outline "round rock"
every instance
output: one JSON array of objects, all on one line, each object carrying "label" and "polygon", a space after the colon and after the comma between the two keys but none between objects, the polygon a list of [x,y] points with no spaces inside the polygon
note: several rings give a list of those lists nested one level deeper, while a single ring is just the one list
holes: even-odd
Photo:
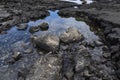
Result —
[{"label": "round rock", "polygon": [[49,26],[50,25],[46,22],[44,22],[39,25],[37,26],[43,31],[48,30]]}]

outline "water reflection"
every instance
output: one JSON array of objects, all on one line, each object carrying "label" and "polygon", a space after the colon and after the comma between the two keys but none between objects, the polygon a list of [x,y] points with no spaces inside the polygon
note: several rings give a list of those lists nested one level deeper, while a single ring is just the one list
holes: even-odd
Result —
[{"label": "water reflection", "polygon": [[50,33],[58,35],[58,36],[69,27],[74,27],[78,28],[81,33],[82,33],[85,38],[85,40],[89,42],[89,41],[93,41],[98,39],[98,37],[93,33],[95,32],[90,31],[90,28],[85,22],[81,21],[76,21],[76,19],[72,17],[67,18],[63,18],[61,17],[57,14],[58,12],[58,10],[54,12],[52,11],[48,11],[50,12],[50,16],[46,17],[47,18],[40,20],[42,19],[35,21],[30,21],[28,24],[28,29],[24,30],[17,30],[16,26],[15,26],[8,31],[7,30],[7,34],[1,35],[0,36],[0,57],[4,56],[4,55],[9,53],[9,55],[12,49],[12,45],[17,42],[20,41],[29,42],[30,38],[29,40],[31,34],[29,33],[29,29],[32,25],[33,26],[37,25],[43,22],[48,22],[49,26],[50,26],[48,30],[49,31],[40,31],[35,33],[36,35],[40,35],[44,33]]},{"label": "water reflection", "polygon": [[76,19],[72,17],[67,18],[63,18],[61,17],[57,14],[58,12],[59,11],[52,12],[54,11],[48,11],[50,12],[50,16],[47,17],[43,20],[38,20],[34,22],[29,22],[28,25],[31,26],[37,25],[43,22],[48,22],[48,23],[50,27],[48,31],[43,31],[45,32],[41,31],[37,32],[36,35],[38,35],[39,33],[39,35],[43,33],[48,33],[57,34],[58,36],[64,31],[68,28],[70,27],[74,27],[78,28],[78,29],[84,36],[86,41],[93,41],[99,38],[94,34],[95,33],[91,31],[90,28],[85,22],[81,21],[76,21]]}]

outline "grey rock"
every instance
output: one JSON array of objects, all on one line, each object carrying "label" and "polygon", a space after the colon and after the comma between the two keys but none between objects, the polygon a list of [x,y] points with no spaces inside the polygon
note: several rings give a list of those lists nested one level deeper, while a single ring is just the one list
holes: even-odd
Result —
[{"label": "grey rock", "polygon": [[46,22],[44,22],[39,25],[38,26],[42,31],[47,30],[48,30],[49,26],[50,25]]},{"label": "grey rock", "polygon": [[49,51],[54,51],[58,49],[59,47],[59,43],[60,41],[58,36],[47,34],[40,36],[35,36],[31,37],[33,44],[34,45],[40,49],[42,50]]},{"label": "grey rock", "polygon": [[12,15],[6,11],[2,10],[0,10],[0,18],[6,18],[10,16]]},{"label": "grey rock", "polygon": [[88,77],[92,76],[89,72],[88,70],[85,70],[83,73],[84,76]]},{"label": "grey rock", "polygon": [[61,80],[60,71],[62,67],[62,59],[60,57],[54,56],[50,54],[46,56],[41,56],[40,60],[39,60],[35,63],[34,68],[29,72],[31,73],[27,76],[26,80]]},{"label": "grey rock", "polygon": [[18,15],[22,14],[22,10],[13,10],[13,13],[17,15]]},{"label": "grey rock", "polygon": [[5,31],[11,28],[13,25],[15,21],[16,20],[8,20],[6,21],[1,23],[0,26],[1,24],[0,29],[0,33],[4,33],[2,32]]},{"label": "grey rock", "polygon": [[26,27],[28,27],[26,23],[22,24],[19,24],[17,27],[18,30],[24,30],[28,28]]},{"label": "grey rock", "polygon": [[14,53],[12,57],[13,57],[13,59],[17,61],[18,60],[20,59],[22,54],[20,53],[22,52],[17,52],[15,53]]},{"label": "grey rock", "polygon": [[88,42],[90,43],[86,44],[92,48],[96,47],[95,46],[95,43],[93,42]]},{"label": "grey rock", "polygon": [[84,41],[86,42],[83,42],[80,44],[85,46],[89,43],[88,42]]},{"label": "grey rock", "polygon": [[69,47],[67,46],[62,46],[62,49],[65,50]]},{"label": "grey rock", "polygon": [[70,68],[65,74],[65,76],[67,79],[68,80],[72,80],[72,78],[74,74],[73,69]]},{"label": "grey rock", "polygon": [[85,77],[83,77],[79,74],[75,74],[77,75],[74,75],[74,79],[72,80],[85,80]]},{"label": "grey rock", "polygon": [[79,51],[80,52],[76,54],[75,59],[75,71],[78,72],[82,72],[85,68],[86,67],[90,65],[90,54],[88,50],[83,46],[81,46]]},{"label": "grey rock", "polygon": [[118,45],[114,45],[116,46],[111,46],[110,50],[111,48],[111,53],[114,53],[119,52],[120,48],[120,46]]},{"label": "grey rock", "polygon": [[85,64],[85,60],[82,56],[80,59],[82,60],[76,60],[76,64],[75,69],[76,72],[84,70]]},{"label": "grey rock", "polygon": [[40,29],[39,27],[35,26],[34,27],[30,27],[29,32],[32,33],[38,32]]},{"label": "grey rock", "polygon": [[110,31],[112,32],[107,35],[107,39],[112,43],[110,44],[115,44],[120,42],[120,33],[119,35],[120,31],[120,28],[114,28]]},{"label": "grey rock", "polygon": [[113,28],[112,31],[113,32],[120,36],[120,33],[119,35],[120,31],[120,28]]},{"label": "grey rock", "polygon": [[23,52],[28,54],[33,52],[33,49],[29,48],[25,50],[25,51]]},{"label": "grey rock", "polygon": [[97,40],[96,42],[95,40],[95,44],[98,46],[102,46],[103,44],[103,43]]},{"label": "grey rock", "polygon": [[111,54],[106,52],[103,52],[103,57],[108,58],[110,58]]},{"label": "grey rock", "polygon": [[82,39],[83,37],[81,33],[75,28],[73,27],[69,27],[71,28],[68,28],[66,32],[62,33],[60,36],[60,40],[65,43],[68,43],[78,41]]},{"label": "grey rock", "polygon": [[86,48],[84,45],[81,45],[81,47],[80,45],[78,49],[80,53],[82,51],[87,49]]},{"label": "grey rock", "polygon": [[87,1],[86,0],[82,0],[82,4],[87,4]]},{"label": "grey rock", "polygon": [[12,57],[7,57],[9,58],[5,59],[5,62],[9,64],[12,64],[16,62]]},{"label": "grey rock", "polygon": [[1,31],[0,34],[7,34],[7,32],[5,31]]},{"label": "grey rock", "polygon": [[108,51],[109,49],[106,45],[102,47],[103,52],[104,51]]},{"label": "grey rock", "polygon": [[14,24],[15,20],[14,19],[12,20],[8,20],[2,23],[2,26],[5,26],[9,25],[10,26]]}]

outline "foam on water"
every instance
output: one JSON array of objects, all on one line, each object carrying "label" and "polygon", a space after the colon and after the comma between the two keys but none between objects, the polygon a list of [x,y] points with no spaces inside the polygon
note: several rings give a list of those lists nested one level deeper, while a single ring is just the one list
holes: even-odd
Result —
[{"label": "foam on water", "polygon": [[[60,0],[62,1],[73,2],[73,3],[82,4],[84,2],[81,0]],[[93,1],[91,0],[84,0],[88,3],[87,4],[93,3]]]}]

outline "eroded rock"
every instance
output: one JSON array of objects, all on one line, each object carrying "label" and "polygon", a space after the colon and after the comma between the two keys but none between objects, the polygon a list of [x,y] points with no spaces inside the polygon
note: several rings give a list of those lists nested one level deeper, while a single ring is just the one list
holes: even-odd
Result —
[{"label": "eroded rock", "polygon": [[81,52],[77,54],[75,58],[76,65],[75,66],[75,70],[76,72],[80,72],[84,71],[85,67],[89,66],[90,64],[90,56],[92,55],[90,55],[88,50],[83,46],[80,46],[80,50],[78,51]]},{"label": "eroded rock", "polygon": [[50,55],[45,56],[41,56],[41,59],[37,61],[35,65],[34,64],[34,68],[30,71],[30,75],[27,76],[26,80],[61,80],[61,78],[60,74],[61,76],[60,71],[62,66],[62,62],[60,57],[54,56],[50,54]]},{"label": "eroded rock", "polygon": [[68,30],[62,34],[60,36],[60,40],[65,43],[75,42],[76,41],[80,41],[83,37],[81,33],[75,28],[74,27],[70,27],[69,29],[68,27]]},{"label": "eroded rock", "polygon": [[54,35],[46,34],[47,35],[37,36],[38,37],[34,36],[30,38],[32,39],[34,45],[40,49],[47,51],[54,51],[58,49],[59,47],[59,41],[60,43],[59,37],[58,37]]}]

